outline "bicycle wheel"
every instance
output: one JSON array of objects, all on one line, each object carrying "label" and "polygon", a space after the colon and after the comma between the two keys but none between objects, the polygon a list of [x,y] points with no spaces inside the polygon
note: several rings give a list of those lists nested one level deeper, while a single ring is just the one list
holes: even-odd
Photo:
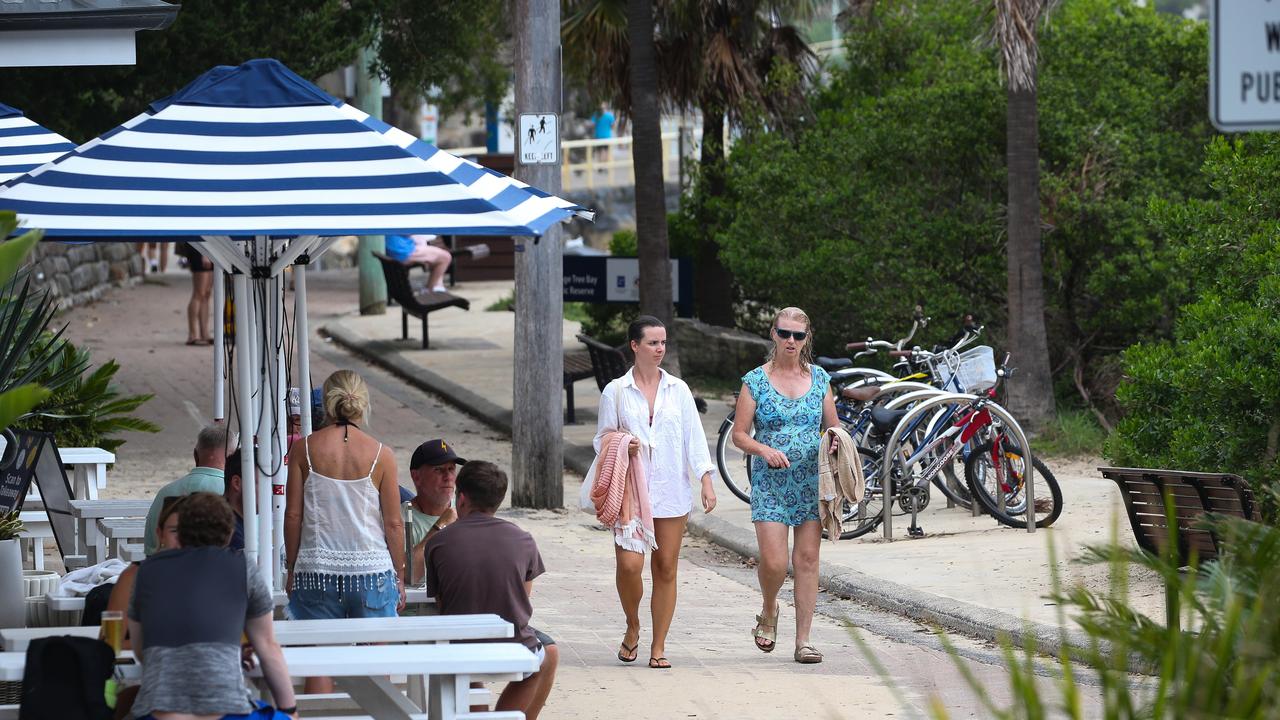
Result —
[{"label": "bicycle wheel", "polygon": [[[744,453],[733,444],[732,439],[734,424],[734,414],[732,410],[721,425],[717,446],[717,464],[722,479],[730,492],[743,501],[750,503],[751,473],[751,456]],[[750,433],[754,438],[754,427]]]},{"label": "bicycle wheel", "polygon": [[[1003,477],[1000,481],[992,456],[992,441],[988,440],[974,448],[965,464],[965,475],[971,494],[985,510],[1003,524],[1017,528],[1027,528],[1027,508],[1024,477],[1025,460],[1019,448],[1007,439],[1003,439],[1001,448],[997,453],[1003,464]],[[1035,471],[1036,500],[1033,512],[1037,528],[1051,526],[1061,514],[1063,503],[1062,493],[1055,477],[1037,456],[1031,460]],[[997,481],[1004,495],[1004,511],[1000,510],[996,499]]]},{"label": "bicycle wheel", "polygon": [[881,484],[881,452],[875,448],[859,447],[865,483],[865,490],[862,502],[846,504],[842,518],[841,539],[850,539],[862,536],[876,529],[883,520],[883,511],[884,493]]}]

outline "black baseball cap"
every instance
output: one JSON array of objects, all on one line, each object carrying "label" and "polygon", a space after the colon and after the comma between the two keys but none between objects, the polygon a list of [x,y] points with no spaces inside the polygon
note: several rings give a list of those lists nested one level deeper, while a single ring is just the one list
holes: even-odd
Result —
[{"label": "black baseball cap", "polygon": [[442,439],[433,439],[423,443],[416,448],[412,455],[410,463],[410,469],[416,469],[423,465],[441,465],[451,462],[461,465],[466,463],[466,460],[457,456],[452,448]]}]

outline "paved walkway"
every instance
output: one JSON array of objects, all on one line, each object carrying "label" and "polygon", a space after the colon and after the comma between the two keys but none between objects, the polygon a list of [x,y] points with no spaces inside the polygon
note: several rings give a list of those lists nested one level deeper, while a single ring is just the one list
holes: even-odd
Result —
[{"label": "paved walkway", "polygon": [[[1106,590],[1108,569],[1071,562],[1087,544],[1103,543],[1115,534],[1123,542],[1132,543],[1116,487],[1095,472],[1100,460],[1049,459],[1048,464],[1063,488],[1065,510],[1054,527],[1033,534],[1000,526],[988,516],[974,518],[966,511],[946,508],[939,498],[920,515],[925,538],[905,539],[906,518],[895,518],[897,539],[887,543],[879,534],[822,546],[826,586],[840,594],[939,623],[944,627],[990,639],[1005,631],[1017,637],[1027,630],[1037,636],[1038,646],[1052,648],[1058,644],[1058,610],[1047,598],[1054,569],[1064,581]],[[411,324],[410,340],[401,340],[399,311],[393,308],[384,316],[348,315],[323,323],[322,333],[423,388],[443,396],[498,428],[509,429],[512,403],[514,313],[484,309],[512,292],[512,283],[461,284],[455,292],[471,300],[472,311],[441,311],[431,315],[431,350],[423,350]],[[718,485],[720,505],[712,517],[695,510],[690,527],[718,543],[747,555],[756,551],[748,506]],[[566,465],[582,474],[590,463],[599,393],[592,379],[576,383],[577,424],[564,427]],[[1134,605],[1156,616],[1162,611],[1162,591],[1156,577],[1134,570],[1130,592]],[[719,426],[731,406],[732,397],[711,398],[703,423],[713,455]],[[577,348],[578,323],[565,321],[562,330],[565,348]],[[566,504],[577,498],[567,493]]]},{"label": "paved walkway", "polygon": [[[898,616],[822,592],[813,640],[828,656],[819,666],[797,666],[784,649],[767,656],[755,650],[748,634],[758,597],[752,564],[700,538],[689,538],[680,563],[680,600],[667,652],[675,668],[663,672],[619,663],[614,656],[624,626],[614,593],[612,544],[589,514],[504,509],[501,513],[534,534],[549,570],[534,583],[534,622],[557,638],[562,651],[561,672],[544,717],[577,719],[631,717],[644,719],[699,718],[743,719],[925,717],[929,696],[939,696],[953,718],[988,716],[961,676],[959,666],[987,682],[997,703],[1009,697],[1001,653],[988,644],[956,637],[960,656],[954,661],[926,627]],[[90,347],[96,364],[115,357],[123,366],[115,379],[126,392],[156,392],[139,414],[163,426],[159,434],[128,433],[106,490],[107,497],[144,497],[190,468],[190,447],[208,412],[212,382],[210,349],[185,346],[184,310],[189,286],[186,275],[170,274],[155,282],[109,293],[102,302],[64,314],[70,339]],[[413,448],[424,439],[446,436],[464,457],[490,459],[509,469],[512,446],[504,435],[435,396],[415,390],[402,380],[317,338],[313,342],[312,369],[318,381],[340,366],[358,370],[371,384],[371,432],[394,448],[402,483],[408,485],[407,464]],[[329,321],[350,309],[356,296],[351,276],[324,274],[311,282],[312,318]],[[486,313],[479,307],[469,313],[437,313],[441,354],[453,343],[500,342],[501,333],[468,335],[468,340],[450,341],[454,320],[510,322],[508,314]],[[883,678],[854,641],[855,627],[872,655],[889,673]],[[782,639],[790,632],[794,614],[784,590]],[[509,393],[510,381],[498,379],[495,386],[482,388],[491,397]],[[566,495],[576,492],[578,477],[565,475]],[[1041,670],[1046,682],[1058,672],[1051,661]],[[395,312],[377,321],[399,326]],[[643,614],[646,643],[650,624]]]}]

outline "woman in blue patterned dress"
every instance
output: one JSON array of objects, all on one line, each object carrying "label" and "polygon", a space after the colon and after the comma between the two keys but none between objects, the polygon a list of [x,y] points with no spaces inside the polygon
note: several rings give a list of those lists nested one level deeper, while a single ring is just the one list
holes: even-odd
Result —
[{"label": "woman in blue patterned dress", "polygon": [[745,374],[737,402],[732,442],[745,453],[751,455],[751,505],[760,556],[757,572],[764,600],[753,634],[758,649],[770,653],[775,647],[779,612],[777,596],[788,574],[788,528],[794,528],[794,546],[790,556],[795,572],[796,639],[795,660],[802,663],[820,663],[823,657],[809,642],[818,586],[818,560],[821,537],[818,503],[818,457],[822,432],[838,423],[827,372],[811,362],[812,331],[808,316],[800,308],[787,307],[777,313],[770,331],[773,344],[765,364]]}]

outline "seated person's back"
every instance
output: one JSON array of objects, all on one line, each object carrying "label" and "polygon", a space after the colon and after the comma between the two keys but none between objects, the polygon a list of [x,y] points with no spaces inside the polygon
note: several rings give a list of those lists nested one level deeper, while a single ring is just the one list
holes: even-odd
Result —
[{"label": "seated person's back", "polygon": [[539,670],[508,684],[499,697],[495,710],[519,710],[530,720],[536,720],[550,693],[559,655],[551,638],[528,625],[532,614],[530,595],[533,580],[545,571],[533,536],[511,523],[493,516],[506,493],[507,477],[497,466],[486,462],[467,462],[456,478],[458,520],[437,532],[427,540],[424,552],[428,590],[434,594],[441,613],[450,615],[488,613],[496,614],[514,625],[513,641],[521,643],[538,657]]},{"label": "seated person's back", "polygon": [[514,524],[495,516],[492,511],[469,511],[460,495],[459,519],[428,539],[424,553],[428,591],[433,594],[442,614],[494,613],[515,625],[515,640],[534,650],[539,644],[529,623],[532,613],[529,591],[530,582],[545,571],[542,559],[532,536]]},{"label": "seated person's back", "polygon": [[[254,708],[241,671],[240,641],[248,620],[265,617],[269,624],[273,605],[271,594],[255,567],[240,553],[224,547],[231,531],[231,514],[221,497],[208,493],[199,493],[184,500],[179,521],[184,547],[162,552],[144,561],[138,569],[128,613],[135,646],[142,664],[142,685],[132,711],[138,716],[178,713],[202,716],[218,716],[251,712]],[[221,504],[217,521],[209,525],[206,534],[218,536],[205,542],[196,536],[202,530],[192,527],[203,514],[203,505]]]}]

